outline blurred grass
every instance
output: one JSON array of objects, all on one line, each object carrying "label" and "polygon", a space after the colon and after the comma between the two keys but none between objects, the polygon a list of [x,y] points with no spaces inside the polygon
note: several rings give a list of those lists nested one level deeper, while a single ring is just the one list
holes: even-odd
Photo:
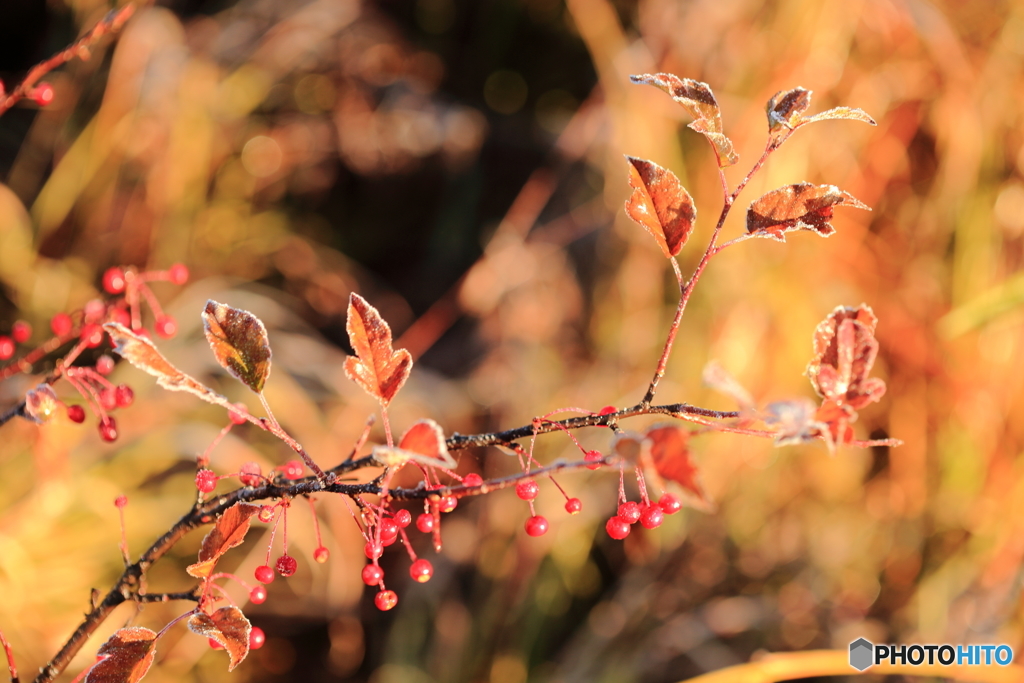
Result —
[{"label": "blurred grass", "polygon": [[[430,584],[398,587],[403,600],[395,613],[377,614],[358,580],[359,540],[340,500],[320,502],[333,559],[271,586],[269,602],[246,610],[269,634],[268,646],[228,678],[222,656],[179,628],[168,635],[149,680],[672,681],[750,659],[754,652],[839,647],[862,635],[876,642],[1004,642],[1019,650],[1023,409],[1019,270],[1024,254],[1024,138],[1020,110],[1024,7],[1021,3],[823,2],[539,0],[362,5],[346,0],[243,2],[187,13],[152,7],[140,13],[110,50],[54,76],[57,101],[36,115],[0,189],[1,330],[19,315],[43,330],[51,313],[85,304],[107,265],[188,263],[196,278],[186,289],[158,291],[182,326],[179,338],[162,345],[174,362],[240,400],[248,398],[218,371],[200,333],[198,312],[209,297],[257,312],[270,328],[276,368],[267,390],[279,418],[322,463],[345,456],[374,405],[342,376],[344,306],[353,289],[367,295],[421,358],[412,381],[393,407],[396,426],[426,415],[461,433],[522,424],[557,407],[632,404],[647,385],[675,302],[673,280],[650,238],[623,216],[626,152],[673,168],[698,202],[698,229],[680,260],[691,269],[719,211],[720,193],[712,156],[678,107],[656,89],[628,85],[629,73],[668,71],[710,83],[742,161],[726,173],[734,185],[763,148],[765,100],[796,85],[815,90],[812,112],[842,104],[864,108],[880,125],[827,122],[804,129],[777,154],[746,191],[726,230],[738,235],[744,203],[781,184],[803,181],[834,183],[874,208],[872,213],[840,211],[830,240],[795,234],[787,244],[747,243],[716,258],[691,303],[659,398],[724,409],[732,407],[699,384],[703,364],[717,358],[762,403],[811,393],[803,373],[814,327],[836,304],[871,304],[880,319],[878,370],[890,390],[856,425],[860,437],[897,436],[905,447],[827,455],[819,445],[784,449],[725,434],[696,440],[697,458],[719,512],[672,516],[662,529],[611,543],[601,528],[613,509],[615,476],[601,472],[562,479],[585,511],[570,519],[549,487],[537,502],[554,527],[544,539],[524,539],[525,506],[504,493],[465,503],[445,526],[445,548]],[[185,397],[167,394],[127,367],[116,370],[138,392],[115,448],[75,424],[7,425],[1,434],[0,621],[26,672],[44,662],[73,629],[93,585],[102,589],[118,571],[116,494],[129,494],[128,541],[136,554],[183,511],[191,494],[190,463],[217,431],[223,416]],[[214,453],[213,467],[228,473],[247,460],[276,465],[288,457],[281,446],[240,429]],[[181,606],[122,610],[72,667],[85,667],[103,638],[128,619],[158,629]],[[181,590],[196,537],[153,570],[151,590]],[[463,467],[499,476],[515,469],[500,453],[463,455]],[[305,509],[296,506],[291,540],[307,559],[314,545]],[[574,454],[570,441],[555,435],[537,442],[541,461]],[[233,555],[243,577],[264,560],[255,538]],[[68,3],[79,27],[89,26],[105,8],[84,0]],[[390,576],[404,576],[406,561],[396,553],[384,556]],[[0,386],[5,405],[26,389],[13,380]],[[587,447],[606,448],[606,432],[580,434]]]}]

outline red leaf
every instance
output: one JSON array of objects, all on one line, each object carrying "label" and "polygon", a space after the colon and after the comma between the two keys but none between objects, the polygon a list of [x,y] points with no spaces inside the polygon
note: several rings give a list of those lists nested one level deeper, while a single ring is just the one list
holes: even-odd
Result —
[{"label": "red leaf", "polygon": [[654,425],[646,430],[645,437],[648,442],[651,461],[655,470],[662,478],[676,482],[703,504],[707,505],[709,500],[699,480],[699,473],[692,461],[688,445],[689,431],[674,425]]},{"label": "red leaf", "polygon": [[424,419],[417,422],[404,433],[397,447],[378,446],[373,449],[373,457],[384,466],[400,466],[411,460],[427,466],[453,467],[457,464],[448,451],[442,429],[436,422],[430,419]]},{"label": "red leaf", "polygon": [[834,206],[849,206],[869,210],[871,209],[849,194],[832,185],[816,185],[809,183],[800,183],[773,190],[751,203],[747,213],[747,231],[758,236],[785,242],[784,233],[802,229],[814,231],[825,238],[836,232],[830,222]]},{"label": "red leaf", "polygon": [[85,678],[85,683],[136,683],[144,677],[154,661],[156,633],[149,629],[140,627],[132,627],[118,630],[101,646],[97,653],[99,660],[89,671]]},{"label": "red leaf", "polygon": [[629,77],[633,83],[653,85],[666,92],[695,119],[688,127],[705,135],[714,148],[720,168],[735,164],[739,157],[734,151],[732,142],[724,134],[720,110],[712,91],[707,84],[690,79],[681,79],[677,76],[667,73],[643,74]]},{"label": "red leaf", "polygon": [[630,164],[629,182],[633,191],[625,206],[626,214],[651,234],[667,257],[676,256],[686,242],[692,230],[697,211],[692,199],[673,172],[652,162],[633,157],[626,156]]},{"label": "red leaf", "polygon": [[271,351],[265,327],[258,317],[247,311],[209,300],[202,315],[206,337],[218,361],[227,371],[257,394],[261,393],[271,370]]},{"label": "red leaf", "polygon": [[358,294],[352,293],[349,302],[347,326],[349,338],[356,355],[346,359],[344,367],[346,375],[385,406],[389,404],[408,378],[413,363],[410,353],[404,349],[393,350],[391,329],[376,310]]},{"label": "red leaf", "polygon": [[250,527],[250,518],[259,512],[260,506],[243,503],[237,503],[225,511],[205,537],[198,555],[199,562],[190,566],[185,570],[192,576],[198,578],[205,578],[209,576],[220,557],[230,549],[241,544]]},{"label": "red leaf", "polygon": [[188,622],[188,628],[198,635],[213,639],[223,647],[229,655],[230,661],[228,671],[232,670],[245,659],[249,651],[251,624],[238,607],[234,606],[227,606],[219,609],[209,615],[199,612],[192,615]]},{"label": "red leaf", "polygon": [[883,380],[868,377],[878,352],[878,341],[873,337],[877,320],[870,308],[863,304],[858,308],[838,307],[816,328],[814,336],[815,357],[808,366],[807,375],[819,396],[858,410],[880,399],[886,390]]}]

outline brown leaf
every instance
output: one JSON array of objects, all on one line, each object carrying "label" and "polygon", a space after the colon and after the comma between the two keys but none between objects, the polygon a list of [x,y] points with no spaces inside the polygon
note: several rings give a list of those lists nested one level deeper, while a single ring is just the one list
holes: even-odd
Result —
[{"label": "brown leaf", "polygon": [[874,336],[877,320],[869,306],[863,304],[857,308],[838,306],[816,329],[814,335],[814,358],[808,366],[807,374],[815,390],[821,397],[858,410],[880,399],[885,392],[885,384],[881,379],[868,377],[878,352],[878,343]]},{"label": "brown leaf", "polygon": [[114,350],[134,366],[157,378],[158,385],[170,391],[185,391],[193,394],[208,402],[218,405],[228,405],[227,399],[213,391],[198,381],[179,370],[168,361],[148,338],[136,334],[119,323],[105,323],[104,327],[115,345]]},{"label": "brown leaf", "polygon": [[97,653],[98,661],[89,671],[85,678],[85,683],[136,683],[144,677],[154,661],[156,633],[149,629],[141,627],[132,627],[118,630],[100,647]]},{"label": "brown leaf", "polygon": [[645,433],[645,437],[648,442],[651,461],[655,470],[662,478],[676,482],[705,506],[709,500],[699,480],[699,473],[692,461],[688,445],[689,431],[674,425],[658,425],[648,428]]},{"label": "brown leaf", "polygon": [[715,151],[720,168],[735,164],[739,157],[735,152],[731,141],[724,134],[720,110],[712,91],[707,84],[690,79],[682,79],[670,73],[658,73],[656,74],[643,74],[629,77],[633,83],[653,85],[666,92],[695,119],[688,127],[705,135],[711,143]]},{"label": "brown leaf", "polygon": [[861,121],[873,125],[877,125],[874,119],[861,109],[841,106],[820,113],[809,117],[803,118],[801,125],[818,121],[827,120],[839,119]]},{"label": "brown leaf", "polygon": [[261,393],[271,370],[271,351],[266,330],[259,318],[247,311],[209,300],[202,314],[206,337],[219,363],[232,375],[256,393]]},{"label": "brown leaf", "polygon": [[673,172],[647,160],[626,156],[629,163],[629,182],[633,191],[625,206],[626,214],[651,234],[667,257],[672,257],[679,253],[691,233],[696,216],[696,209],[692,198]]},{"label": "brown leaf", "polygon": [[357,355],[346,359],[344,367],[346,375],[379,401],[386,407],[404,384],[409,375],[413,363],[410,353],[404,349],[393,350],[391,329],[375,308],[356,293],[351,293],[349,302],[347,328],[350,342]]},{"label": "brown leaf", "polygon": [[192,576],[198,578],[207,578],[211,573],[219,558],[230,549],[241,544],[250,527],[250,518],[259,512],[260,506],[243,503],[237,503],[225,511],[205,537],[198,555],[199,562],[190,566],[185,570]]},{"label": "brown leaf", "polygon": [[774,428],[774,442],[776,446],[794,445],[811,440],[821,433],[822,424],[816,420],[816,407],[813,402],[804,398],[774,402],[768,405],[762,418],[766,424]]},{"label": "brown leaf", "polygon": [[409,428],[403,435],[397,447],[378,446],[373,449],[373,456],[380,464],[391,467],[403,465],[411,460],[424,465],[451,468],[457,464],[448,451],[442,429],[436,422],[430,419],[422,419]]},{"label": "brown leaf", "polygon": [[752,234],[785,242],[785,233],[802,229],[811,230],[824,237],[830,236],[835,230],[831,222],[834,206],[850,206],[867,210],[871,209],[851,195],[832,185],[815,185],[807,182],[787,186],[771,191],[750,204],[747,214],[747,231]]},{"label": "brown leaf", "polygon": [[803,112],[809,107],[812,92],[799,87],[794,89],[776,93],[767,103],[766,108],[770,134],[775,145],[780,140],[787,136],[801,124]]},{"label": "brown leaf", "polygon": [[196,634],[210,638],[219,643],[229,655],[230,661],[228,671],[232,670],[245,659],[249,651],[249,643],[251,628],[251,624],[238,607],[234,606],[225,606],[208,615],[200,612],[195,613],[189,618],[188,627]]}]

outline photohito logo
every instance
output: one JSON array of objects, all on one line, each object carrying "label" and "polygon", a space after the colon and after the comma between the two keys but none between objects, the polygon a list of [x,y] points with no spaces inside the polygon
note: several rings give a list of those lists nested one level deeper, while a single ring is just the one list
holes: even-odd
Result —
[{"label": "photohito logo", "polygon": [[849,644],[849,665],[861,672],[872,666],[884,663],[917,666],[925,664],[931,665],[938,664],[943,666],[958,665],[976,666],[997,664],[1004,667],[1013,661],[1013,651],[1008,645],[923,645],[917,644],[909,645],[873,644],[864,638],[859,638]]}]

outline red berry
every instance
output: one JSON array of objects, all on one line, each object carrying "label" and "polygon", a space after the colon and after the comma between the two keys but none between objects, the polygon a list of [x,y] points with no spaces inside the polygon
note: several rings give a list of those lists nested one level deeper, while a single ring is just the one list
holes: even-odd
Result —
[{"label": "red berry", "polygon": [[397,594],[391,590],[386,590],[378,593],[375,597],[375,605],[382,611],[388,611],[392,609],[396,606],[398,601]]},{"label": "red berry", "polygon": [[250,601],[254,604],[261,604],[266,601],[268,596],[266,588],[262,585],[258,585],[253,587],[249,594]]},{"label": "red berry", "polygon": [[126,289],[126,280],[124,270],[119,267],[113,267],[106,270],[102,278],[103,289],[110,294],[120,294]]},{"label": "red berry", "polygon": [[446,513],[450,513],[457,507],[458,501],[454,496],[444,496],[439,499],[438,505],[441,512]]},{"label": "red berry", "polygon": [[374,560],[379,558],[383,552],[383,546],[376,544],[371,541],[366,543],[364,547],[364,553],[369,559]]},{"label": "red berry", "polygon": [[116,386],[115,393],[115,397],[117,406],[122,408],[130,406],[134,399],[134,393],[130,386],[124,384]]},{"label": "red berry", "polygon": [[[244,486],[257,486],[261,484],[262,480],[261,466],[255,462],[247,462],[240,467],[239,479]],[[269,516],[272,518],[272,509]],[[260,514],[262,519],[262,507]]]},{"label": "red berry", "polygon": [[126,496],[122,494],[116,497],[114,503],[116,508],[123,509],[127,505],[128,501]]},{"label": "red berry", "polygon": [[233,410],[229,411],[229,417],[232,423],[236,425],[244,424],[247,420],[246,415],[248,414],[247,407],[241,403],[236,403],[235,406],[237,410]]},{"label": "red berry", "polygon": [[612,414],[618,411],[614,406],[609,405],[604,407],[600,410],[598,414],[603,416],[604,415]]},{"label": "red berry", "polygon": [[254,574],[256,580],[263,584],[268,584],[274,581],[275,576],[274,571],[269,565],[262,565],[257,567]]},{"label": "red berry", "polygon": [[115,362],[111,356],[107,354],[103,354],[98,358],[95,366],[97,373],[105,376],[110,374],[113,370],[115,366]]},{"label": "red berry", "polygon": [[[584,461],[591,462],[603,460],[603,455],[598,451],[587,451],[584,457]],[[587,468],[591,470],[595,470],[601,467],[603,463],[597,462],[594,464],[587,465]]]},{"label": "red berry", "polygon": [[9,336],[0,336],[0,360],[6,360],[12,357],[15,351],[15,343]]},{"label": "red berry", "polygon": [[394,515],[394,519],[397,525],[402,528],[408,527],[412,521],[411,513],[405,509],[399,509]]},{"label": "red berry", "polygon": [[429,533],[434,530],[435,522],[433,515],[426,513],[421,513],[416,520],[416,528],[423,533]]},{"label": "red berry", "polygon": [[617,540],[621,540],[629,535],[631,528],[630,523],[615,515],[606,522],[606,531],[610,537]]},{"label": "red berry", "polygon": [[433,573],[433,567],[429,561],[421,558],[414,561],[410,567],[410,576],[418,582],[423,583],[429,581]]},{"label": "red berry", "polygon": [[164,315],[157,320],[155,326],[156,333],[162,338],[167,339],[174,337],[178,329],[177,322],[172,316]]},{"label": "red berry", "polygon": [[573,515],[579,514],[582,509],[582,503],[580,499],[576,498],[571,498],[566,501],[565,506],[566,511],[570,514]]},{"label": "red berry", "polygon": [[208,638],[208,644],[211,649],[218,650],[223,649],[223,645],[219,642],[213,638]]},{"label": "red berry", "polygon": [[87,348],[96,348],[102,344],[104,336],[104,329],[99,325],[91,323],[84,325],[80,333],[80,338]]},{"label": "red berry", "polygon": [[110,321],[118,323],[126,327],[130,327],[131,321],[129,313],[124,308],[112,308],[108,315]]},{"label": "red berry", "polygon": [[361,577],[364,584],[371,586],[378,585],[383,578],[384,574],[383,570],[376,564],[366,564],[361,573]]},{"label": "red berry", "polygon": [[302,478],[304,473],[304,467],[302,462],[297,460],[292,460],[287,462],[281,467],[285,478],[289,480],[296,480]]},{"label": "red berry", "polygon": [[116,391],[112,388],[106,388],[99,392],[99,402],[103,409],[107,411],[110,411],[116,408],[117,404],[116,399]]},{"label": "red berry", "polygon": [[664,519],[664,511],[657,505],[652,504],[644,508],[640,520],[641,524],[646,528],[651,529],[655,528],[661,525]]},{"label": "red berry", "polygon": [[539,487],[536,481],[532,480],[522,480],[516,486],[516,494],[520,499],[528,501],[534,500],[537,496],[539,492]]},{"label": "red berry", "polygon": [[176,285],[181,285],[186,283],[189,278],[189,269],[183,264],[179,263],[175,263],[168,269],[168,277],[170,282]]},{"label": "red berry", "polygon": [[527,534],[533,537],[538,537],[543,535],[548,531],[549,525],[545,517],[539,515],[535,515],[527,519],[525,525],[525,529]]},{"label": "red berry", "polygon": [[668,493],[663,494],[658,503],[665,514],[673,514],[679,511],[683,507],[681,502],[675,495]]},{"label": "red berry", "polygon": [[41,83],[32,90],[31,98],[38,106],[45,106],[51,103],[54,98],[54,90],[51,84],[43,82]]},{"label": "red berry", "polygon": [[67,407],[67,414],[69,419],[74,422],[81,424],[86,419],[85,411],[81,405],[71,405]]},{"label": "red berry", "polygon": [[11,334],[16,343],[25,343],[30,339],[32,332],[32,328],[30,324],[24,321],[20,320],[14,323]]},{"label": "red berry", "polygon": [[276,561],[275,566],[277,573],[283,577],[290,577],[297,571],[297,559],[286,554],[282,554]]},{"label": "red berry", "polygon": [[252,627],[250,632],[249,647],[250,650],[256,650],[262,648],[266,641],[266,637],[264,631],[258,627]]},{"label": "red berry", "polygon": [[111,442],[115,441],[118,436],[116,422],[113,417],[108,416],[104,416],[99,423],[99,429],[101,437],[104,441]]},{"label": "red berry", "polygon": [[399,528],[397,523],[392,519],[386,518],[381,520],[380,525],[380,536],[382,545],[387,546],[392,545],[397,539],[399,532]]},{"label": "red berry", "polygon": [[636,523],[640,518],[642,512],[639,505],[635,502],[631,501],[627,501],[627,502],[620,504],[617,511],[618,516],[630,524]]},{"label": "red berry", "polygon": [[88,301],[83,309],[85,321],[95,323],[101,322],[107,310],[107,305],[102,299],[93,299]]},{"label": "red berry", "polygon": [[273,520],[275,507],[270,505],[263,505],[258,514],[258,518],[261,522],[268,523]]},{"label": "red berry", "polygon": [[482,477],[476,473],[469,473],[463,478],[462,483],[465,486],[480,486],[483,482]]},{"label": "red berry", "polygon": [[68,335],[71,331],[73,327],[72,321],[69,315],[65,313],[57,313],[51,318],[50,323],[51,330],[56,336],[61,337]]},{"label": "red berry", "polygon": [[313,557],[316,562],[321,564],[325,563],[329,560],[330,554],[329,549],[323,546],[320,546],[315,549],[313,553]]},{"label": "red berry", "polygon": [[217,481],[217,477],[213,471],[206,469],[201,469],[197,471],[195,478],[195,484],[197,489],[204,493],[211,493],[216,487]]}]

